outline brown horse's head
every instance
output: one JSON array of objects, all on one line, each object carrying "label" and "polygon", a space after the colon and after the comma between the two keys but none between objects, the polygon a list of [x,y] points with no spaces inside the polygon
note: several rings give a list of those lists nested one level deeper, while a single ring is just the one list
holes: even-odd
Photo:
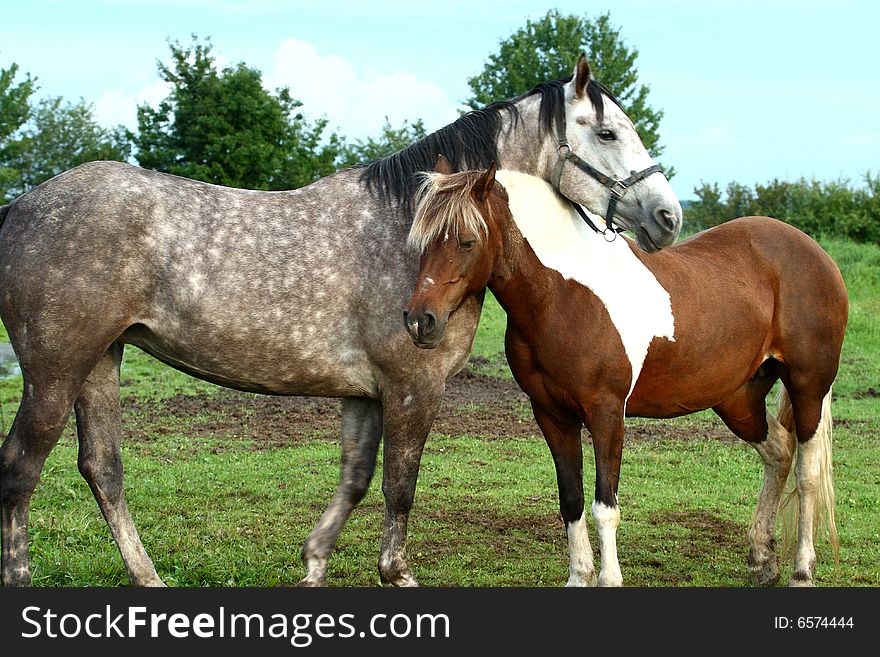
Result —
[{"label": "brown horse's head", "polygon": [[414,221],[407,242],[421,254],[420,268],[415,290],[404,312],[404,324],[415,345],[422,348],[435,348],[440,344],[450,314],[459,307],[465,298],[484,289],[487,285],[500,248],[499,233],[489,224],[508,211],[506,193],[501,185],[495,185],[495,163],[484,172],[453,173],[446,159],[441,154],[434,173],[427,174],[420,193]]}]

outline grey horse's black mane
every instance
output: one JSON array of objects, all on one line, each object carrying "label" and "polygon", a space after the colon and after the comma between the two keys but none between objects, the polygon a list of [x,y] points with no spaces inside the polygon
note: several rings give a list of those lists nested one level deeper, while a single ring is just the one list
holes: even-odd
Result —
[{"label": "grey horse's black mane", "polygon": [[[518,102],[530,96],[541,95],[539,119],[541,126],[548,132],[555,130],[554,125],[563,120],[565,98],[564,85],[570,81],[569,77],[539,84],[530,91],[515,98],[494,103],[482,109],[469,112],[450,124],[397,152],[364,166],[360,179],[385,203],[397,202],[407,212],[412,210],[413,197],[421,182],[418,173],[433,170],[439,154],[443,154],[457,171],[487,168],[491,162],[498,160],[497,141],[502,125],[502,119],[505,112],[511,116],[510,129],[520,121]],[[619,101],[602,85],[591,79],[586,87],[587,95],[595,109],[600,125],[604,118],[603,95],[619,106]]]}]

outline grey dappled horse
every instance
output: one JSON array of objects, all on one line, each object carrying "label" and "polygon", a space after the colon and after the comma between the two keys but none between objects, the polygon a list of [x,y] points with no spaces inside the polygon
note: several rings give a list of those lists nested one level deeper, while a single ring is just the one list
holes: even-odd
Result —
[{"label": "grey dappled horse", "polygon": [[20,407],[0,452],[0,505],[2,509],[2,580],[7,586],[31,583],[28,549],[28,506],[45,461],[74,408],[79,440],[78,464],[108,523],[133,585],[163,585],[142,544],[124,499],[120,446],[119,371],[124,343],[133,344],[175,368],[219,385],[259,393],[342,397],[342,468],[338,490],[301,550],[307,573],[301,584],[324,585],[327,562],[346,519],[368,489],[381,436],[385,439],[383,490],[386,510],[379,569],[382,580],[397,585],[416,585],[405,558],[406,532],[423,446],[444,392],[445,381],[466,364],[480,313],[480,298],[465,304],[449,321],[444,345],[431,353],[413,347],[400,318],[420,261],[406,246],[418,171],[430,170],[442,152],[459,168],[486,167],[490,161],[553,181],[563,195],[581,204],[633,231],[642,249],[655,250],[673,242],[681,226],[681,209],[667,181],[657,172],[628,118],[604,89],[593,80],[582,56],[571,80],[541,84],[530,93],[469,114],[397,154],[364,167],[345,170],[296,191],[260,192],[225,188],[116,163],[98,162],[79,166],[43,184],[0,209],[0,313],[21,366],[24,386]]}]

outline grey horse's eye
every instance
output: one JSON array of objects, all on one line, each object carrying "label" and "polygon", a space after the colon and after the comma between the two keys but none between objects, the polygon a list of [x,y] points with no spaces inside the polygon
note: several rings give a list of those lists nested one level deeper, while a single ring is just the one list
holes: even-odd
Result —
[{"label": "grey horse's eye", "polygon": [[610,130],[606,129],[602,129],[596,133],[599,138],[603,141],[612,141],[616,140],[616,136],[614,132]]}]

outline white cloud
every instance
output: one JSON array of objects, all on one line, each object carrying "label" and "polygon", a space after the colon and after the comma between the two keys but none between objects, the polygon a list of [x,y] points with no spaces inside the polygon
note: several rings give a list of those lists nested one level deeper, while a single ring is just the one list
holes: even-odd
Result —
[{"label": "white cloud", "polygon": [[[270,68],[263,72],[263,85],[273,92],[280,87],[289,87],[292,96],[304,104],[300,109],[310,122],[323,117],[329,120],[329,130],[351,139],[378,136],[387,116],[393,128],[401,127],[404,121],[413,122],[421,118],[427,130],[432,131],[455,120],[458,116],[458,107],[439,85],[407,72],[382,73],[374,69],[358,71],[352,63],[339,56],[331,54],[321,55],[311,43],[291,38],[282,41],[274,53]],[[137,128],[136,107],[144,102],[155,108],[170,92],[170,85],[157,79],[132,93],[115,90],[106,91],[95,100],[95,117],[99,124],[106,126],[121,124],[133,130]],[[218,70],[231,63],[222,53],[213,52]]]},{"label": "white cloud", "polygon": [[147,103],[154,107],[170,93],[170,85],[163,81],[157,80],[128,95],[118,90],[110,90],[105,92],[94,101],[95,107],[95,119],[100,125],[108,127],[121,124],[132,130],[137,129],[137,118],[136,109],[139,104]]},{"label": "white cloud", "polygon": [[271,70],[264,77],[264,84],[271,89],[285,86],[290,88],[291,95],[303,103],[302,112],[311,120],[326,116],[330,129],[352,139],[378,135],[387,115],[392,127],[399,127],[405,120],[411,122],[422,119],[429,132],[455,120],[458,115],[457,106],[438,85],[407,72],[382,73],[371,68],[362,73],[346,60],[334,54],[320,54],[314,46],[304,41],[290,38],[283,41],[274,54]]}]

